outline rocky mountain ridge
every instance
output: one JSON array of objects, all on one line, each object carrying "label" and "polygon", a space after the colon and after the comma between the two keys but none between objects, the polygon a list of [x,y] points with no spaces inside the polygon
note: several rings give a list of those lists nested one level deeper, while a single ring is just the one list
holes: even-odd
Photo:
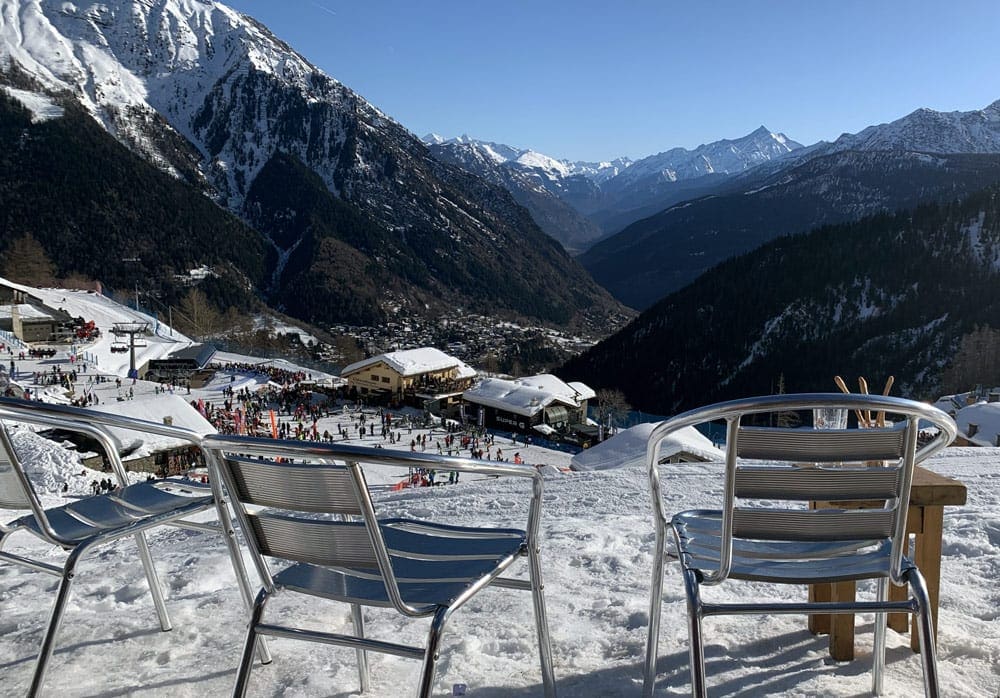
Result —
[{"label": "rocky mountain ridge", "polygon": [[[553,323],[586,322],[614,324],[623,311],[555,242],[546,237],[502,188],[483,183],[431,157],[424,144],[353,91],[315,68],[256,21],[219,3],[200,0],[113,0],[81,6],[53,0],[2,0],[0,15],[0,61],[38,81],[45,89],[70,95],[121,141],[162,169],[201,189],[244,220],[254,220],[272,250],[270,296],[280,298],[280,289],[301,286],[304,274],[323,278],[338,286],[335,270],[349,256],[364,268],[396,269],[371,319],[393,312],[438,313],[450,305],[499,314],[525,315]],[[352,208],[351,221],[366,220],[358,229],[376,226],[379,245],[361,249],[353,247],[342,230],[280,225],[282,219],[300,213],[300,221],[314,221],[308,211],[292,211],[287,204],[296,198],[293,186],[318,177],[327,193],[311,200],[316,207],[327,194]],[[276,162],[298,177],[266,195],[268,215],[259,216],[260,196],[248,200],[258,176]],[[319,301],[311,307],[328,309],[313,321],[337,321],[337,304]],[[342,246],[319,242],[334,238],[350,247],[350,254]],[[303,251],[324,252],[318,258],[304,259]]]}]

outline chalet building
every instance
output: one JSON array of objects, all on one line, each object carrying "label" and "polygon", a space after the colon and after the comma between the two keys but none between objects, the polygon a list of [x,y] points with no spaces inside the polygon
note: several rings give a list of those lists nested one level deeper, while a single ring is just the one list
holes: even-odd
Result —
[{"label": "chalet building", "polygon": [[390,404],[408,404],[419,407],[425,407],[435,412],[459,401],[463,391],[471,385],[477,373],[471,367],[435,348],[426,347],[383,354],[350,364],[341,371],[341,377],[346,380],[349,394],[372,401]]},{"label": "chalet building", "polygon": [[594,391],[583,383],[566,383],[550,373],[510,380],[488,377],[474,387],[464,392],[462,398],[466,421],[479,424],[486,427],[547,436],[568,435],[576,431],[575,427],[586,424],[587,401],[595,397]]}]

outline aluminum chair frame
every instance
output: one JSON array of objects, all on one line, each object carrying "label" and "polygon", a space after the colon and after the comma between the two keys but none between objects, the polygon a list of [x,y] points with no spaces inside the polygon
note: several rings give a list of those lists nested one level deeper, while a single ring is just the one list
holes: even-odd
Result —
[{"label": "aluminum chair frame", "polygon": [[[707,695],[701,619],[709,615],[779,613],[798,614],[876,612],[873,658],[873,694],[881,694],[885,659],[885,613],[904,612],[917,615],[925,693],[931,697],[939,694],[933,631],[927,589],[919,570],[905,556],[908,545],[906,519],[914,466],[945,448],[956,437],[955,421],[936,407],[902,398],[834,393],[816,393],[759,397],[729,401],[688,411],[658,425],[649,436],[646,455],[656,534],[654,561],[650,592],[649,630],[644,675],[644,696],[651,697],[654,691],[667,531],[670,527],[680,560],[688,607],[692,696]],[[720,511],[692,511],[667,519],[659,480],[658,449],[662,440],[681,428],[719,420],[727,422],[727,441],[723,503]],[[877,579],[877,601],[778,603],[704,603],[699,587],[719,584],[730,578],[804,584],[842,579]],[[892,429],[827,431],[818,430],[756,429],[740,426],[743,416],[817,408],[868,410],[906,416],[904,425]],[[796,512],[786,519],[765,517],[757,536],[746,513],[735,508],[738,498],[849,501],[884,500],[883,510],[824,510]],[[857,467],[850,471],[851,493],[844,489],[844,481],[824,476],[838,464],[873,460],[896,461],[895,469]],[[817,462],[819,467],[799,467],[781,471],[766,467],[755,472],[741,467],[739,458]],[[934,439],[918,450],[917,441],[920,420],[927,420],[939,429]],[[887,601],[888,583],[910,586],[911,598],[906,601]],[[863,516],[869,529],[862,535],[838,535],[845,515],[863,531]],[[771,433],[783,443],[768,447],[762,441]],[[866,565],[849,566],[863,551],[867,551]],[[797,558],[804,563],[793,568],[784,563]],[[783,524],[789,527],[789,535],[776,535]],[[741,452],[740,436],[749,442]]]},{"label": "aluminum chair frame", "polygon": [[[125,537],[134,537],[161,628],[168,632],[172,626],[145,534],[147,530],[163,525],[221,533],[242,595],[248,609],[253,604],[252,592],[219,479],[213,475],[204,497],[175,496],[158,488],[163,481],[129,485],[125,467],[118,453],[118,442],[109,429],[114,428],[169,437],[199,447],[203,437],[190,429],[78,408],[10,398],[0,398],[0,509],[19,509],[31,512],[7,524],[0,523],[0,561],[46,573],[59,578],[58,590],[38,655],[28,696],[36,696],[41,691],[80,559],[91,550]],[[101,445],[121,489],[117,493],[87,497],[60,507],[44,508],[11,443],[5,421],[77,432],[93,438]],[[2,550],[12,535],[20,531],[26,532],[68,552],[62,567]],[[215,508],[219,523],[188,521],[185,517]],[[271,661],[265,642],[261,642],[258,647],[262,661]]]},{"label": "aluminum chair frame", "polygon": [[[300,639],[356,649],[362,693],[370,688],[366,650],[423,660],[417,695],[430,696],[442,633],[450,615],[482,589],[491,585],[532,592],[544,694],[551,698],[556,692],[540,565],[538,532],[541,514],[542,477],[534,467],[364,447],[232,436],[212,435],[204,441],[208,453],[216,459],[262,582],[248,625],[247,635],[233,696],[244,696],[252,667],[254,640],[261,635]],[[414,520],[378,519],[360,464],[531,478],[532,493],[526,529],[463,528]],[[350,603],[355,636],[266,623],[263,618],[268,599],[283,589]],[[433,617],[424,648],[366,638],[362,610],[365,605],[389,607],[410,618]],[[338,520],[287,522],[266,512],[276,510],[336,514]],[[438,572],[441,566],[461,579],[409,578],[396,572],[405,564]],[[499,558],[470,567],[482,555],[468,548],[495,544],[498,537],[510,539]],[[502,573],[522,557],[528,558],[528,579],[501,577]],[[399,530],[414,536],[407,551],[385,540]],[[264,556],[296,563],[273,575]],[[251,473],[259,464],[246,457],[268,458],[266,467],[285,474]],[[265,525],[281,526],[290,526],[276,533],[262,532]],[[314,534],[304,529],[320,529],[308,546],[297,542]],[[325,573],[337,580],[337,592],[332,591],[334,583],[320,581]],[[258,516],[246,506],[271,507]],[[461,544],[466,551],[458,555],[449,547]],[[294,464],[275,463],[276,459],[294,458]],[[351,526],[363,526],[364,536]]]}]

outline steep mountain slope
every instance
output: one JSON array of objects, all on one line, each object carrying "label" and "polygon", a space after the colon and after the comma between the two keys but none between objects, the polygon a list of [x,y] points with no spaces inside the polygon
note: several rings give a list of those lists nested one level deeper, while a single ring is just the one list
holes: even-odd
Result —
[{"label": "steep mountain slope", "polygon": [[833,390],[832,377],[864,375],[878,383],[890,374],[896,375],[898,393],[921,397],[935,394],[940,372],[959,343],[976,325],[1000,326],[1000,188],[995,187],[956,203],[926,206],[901,214],[872,216],[856,223],[822,227],[808,234],[784,237],[751,252],[728,260],[647,310],[626,328],[566,365],[560,374],[599,387],[620,387],[635,407],[662,415],[725,398],[774,392],[782,377],[787,391]]},{"label": "steep mountain slope", "polygon": [[15,239],[30,233],[47,251],[61,277],[76,273],[103,280],[107,285],[128,290],[138,283],[144,291],[173,303],[183,293],[192,268],[209,267],[218,275],[206,282],[216,300],[243,306],[252,300],[247,287],[263,282],[267,247],[262,236],[191,187],[162,172],[126,149],[70,99],[60,108],[58,118],[36,121],[30,112],[0,88],[0,252],[4,252]]},{"label": "steep mountain slope", "polygon": [[853,220],[880,211],[893,211],[927,201],[944,200],[966,195],[1000,179],[1000,155],[950,155],[932,156],[915,152],[845,151],[808,159],[793,167],[758,178],[751,175],[728,182],[720,193],[677,204],[598,243],[579,258],[596,279],[627,305],[641,309],[684,286],[715,265],[781,235],[804,232],[818,225]]},{"label": "steep mountain slope", "polygon": [[522,168],[510,165],[514,160],[498,160],[495,156],[496,152],[488,147],[466,142],[449,141],[428,145],[432,155],[443,162],[455,165],[509,191],[515,200],[529,210],[533,218],[542,230],[561,243],[566,250],[572,253],[581,251],[603,235],[600,228],[539,182],[538,178],[527,174]]},{"label": "steep mountain slope", "polygon": [[[162,168],[197,184],[236,214],[249,215],[245,204],[258,176],[274,158],[292,158],[321,180],[326,189],[381,229],[382,259],[394,257],[413,274],[398,277],[378,303],[380,312],[437,314],[443,306],[456,304],[497,314],[525,315],[554,323],[609,322],[622,311],[499,187],[486,185],[431,157],[421,141],[340,83],[320,72],[255,21],[220,4],[199,0],[115,0],[83,6],[52,0],[3,0],[0,10],[0,58],[29,73],[49,89],[67,91],[118,138]],[[273,214],[254,219],[274,249],[276,260],[288,260],[295,250],[322,252],[319,270],[309,261],[267,270],[280,284],[270,290],[279,299],[289,298],[282,286],[297,283],[291,272],[309,269],[348,288],[355,277],[338,276],[354,253],[373,261],[369,251],[310,245],[309,232],[279,225]],[[341,319],[337,305],[329,305],[317,322]],[[518,260],[509,269],[498,260]]]}]

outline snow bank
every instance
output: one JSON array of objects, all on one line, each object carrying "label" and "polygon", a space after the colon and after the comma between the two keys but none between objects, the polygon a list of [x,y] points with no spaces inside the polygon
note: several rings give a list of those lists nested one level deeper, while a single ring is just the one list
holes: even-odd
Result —
[{"label": "snow bank", "polygon": [[97,473],[85,469],[81,463],[79,454],[68,443],[61,446],[43,437],[24,427],[15,427],[10,430],[12,442],[16,453],[36,491],[40,495],[60,495],[64,494],[82,495],[90,493],[89,484]]}]

